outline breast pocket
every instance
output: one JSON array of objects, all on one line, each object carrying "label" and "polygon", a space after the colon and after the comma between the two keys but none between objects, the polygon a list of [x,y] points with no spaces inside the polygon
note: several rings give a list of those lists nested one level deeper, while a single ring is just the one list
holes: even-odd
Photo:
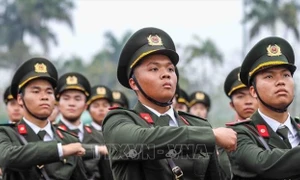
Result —
[{"label": "breast pocket", "polygon": [[196,176],[205,177],[206,172],[209,164],[210,158],[208,155],[202,156],[204,155],[196,154],[195,155],[195,156],[193,160],[194,161],[193,164],[194,173]]}]

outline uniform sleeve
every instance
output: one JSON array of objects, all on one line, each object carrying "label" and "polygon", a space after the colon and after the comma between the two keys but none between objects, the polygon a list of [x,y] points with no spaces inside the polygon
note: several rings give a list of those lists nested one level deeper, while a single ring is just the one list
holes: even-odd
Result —
[{"label": "uniform sleeve", "polygon": [[158,127],[146,128],[136,124],[131,117],[125,114],[115,114],[110,116],[104,121],[103,130],[103,134],[111,157],[122,159],[157,159],[166,158],[166,153],[168,153],[170,149],[174,149],[178,152],[183,153],[180,155],[191,155],[197,152],[203,152],[212,153],[215,149],[215,138],[212,129],[209,127],[195,127],[191,126],[173,127],[168,126],[166,127]]},{"label": "uniform sleeve", "polygon": [[95,144],[82,144],[83,147],[86,151],[85,155],[82,157],[84,160],[94,159],[95,158],[100,158],[97,156],[96,147],[95,149]]},{"label": "uniform sleeve", "polygon": [[300,149],[300,145],[292,149],[283,149],[275,148],[271,150],[266,150],[258,146],[258,142],[252,134],[244,127],[238,126],[240,127],[232,127],[238,134],[237,150],[229,154],[230,159],[232,164],[233,172],[236,175],[252,177],[258,176],[260,177],[274,179],[280,179],[295,176],[300,174],[300,166],[294,165],[300,163],[300,155],[299,157]]},{"label": "uniform sleeve", "polygon": [[51,141],[45,142],[41,141],[37,142],[31,142],[25,145],[17,145],[11,140],[10,136],[17,136],[12,132],[10,133],[2,128],[0,128],[0,166],[7,168],[11,168],[22,169],[34,166],[34,165],[51,163],[54,162],[59,161],[59,157],[57,145],[57,141]]}]

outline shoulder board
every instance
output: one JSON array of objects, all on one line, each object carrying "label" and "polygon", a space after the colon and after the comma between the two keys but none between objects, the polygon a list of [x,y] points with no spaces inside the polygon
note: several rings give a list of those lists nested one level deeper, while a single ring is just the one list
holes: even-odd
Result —
[{"label": "shoulder board", "polygon": [[0,124],[0,126],[4,126],[15,127],[17,125],[14,123],[2,123],[4,124]]},{"label": "shoulder board", "polygon": [[78,136],[61,128],[59,127],[57,127],[56,131],[60,137],[61,138],[63,138],[63,135],[60,133],[62,132],[70,135],[74,137],[79,138]]},{"label": "shoulder board", "polygon": [[110,106],[109,110],[120,109],[124,109],[126,108],[115,106],[111,107]]},{"label": "shoulder board", "polygon": [[241,124],[247,124],[252,121],[250,120],[252,119],[248,119],[240,121],[235,121],[229,122],[224,125],[228,126],[235,126]]},{"label": "shoulder board", "polygon": [[198,116],[193,115],[189,113],[181,111],[178,111],[178,113],[181,117],[181,115],[185,116],[189,116],[192,117],[203,120],[203,121],[207,121],[207,119],[202,118]]}]

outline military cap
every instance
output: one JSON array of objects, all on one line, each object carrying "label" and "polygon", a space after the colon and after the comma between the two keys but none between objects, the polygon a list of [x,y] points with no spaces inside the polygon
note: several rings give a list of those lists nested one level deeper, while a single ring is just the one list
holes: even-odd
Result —
[{"label": "military cap", "polygon": [[115,90],[113,91],[112,92],[113,102],[116,103],[118,103],[122,105],[123,106],[127,107],[127,108],[129,107],[129,103],[128,99],[124,93],[120,91],[116,90]]},{"label": "military cap", "polygon": [[239,76],[240,70],[241,68],[239,67],[237,67],[231,71],[226,78],[224,85],[224,90],[226,95],[230,98],[234,91],[239,90],[237,89],[245,88],[246,86],[246,85],[242,83]]},{"label": "military cap", "polygon": [[201,103],[203,104],[209,109],[211,105],[210,99],[209,97],[205,92],[201,91],[196,91],[192,93],[189,98],[190,100],[189,107],[191,107],[197,103]]},{"label": "military cap", "polygon": [[89,105],[94,101],[98,99],[105,99],[110,103],[112,103],[113,99],[112,92],[109,88],[103,85],[96,85],[91,88],[91,95],[89,101],[86,103]]},{"label": "military cap", "polygon": [[149,27],[145,28],[139,30],[132,35],[126,43],[121,52],[118,64],[117,73],[117,77],[119,82],[125,87],[130,88],[128,80],[129,80],[136,65],[140,63],[143,58],[150,55],[157,54],[167,55],[175,66],[178,63],[179,57],[176,51],[174,43],[170,36],[164,31],[157,28]]},{"label": "military cap", "polygon": [[87,100],[89,99],[91,92],[91,87],[89,82],[87,78],[83,75],[79,73],[75,72],[68,72],[70,73],[63,74],[59,79],[57,83],[57,87],[55,92],[57,101],[64,90],[78,90],[83,92],[87,98]]},{"label": "military cap", "polygon": [[7,102],[9,101],[13,99],[14,99],[14,98],[11,93],[10,90],[10,86],[8,86],[5,90],[5,91],[3,95],[3,99],[5,104],[9,103]]},{"label": "military cap", "polygon": [[243,62],[241,67],[240,78],[245,85],[250,86],[253,78],[257,73],[264,69],[276,66],[284,66],[290,70],[292,75],[296,69],[296,67],[294,64],[294,53],[293,49],[289,43],[285,40],[279,37],[267,37],[258,42],[248,53],[245,58]]},{"label": "military cap", "polygon": [[188,95],[184,90],[179,87],[179,84],[176,89],[175,96],[176,99],[178,103],[183,103],[187,105],[188,107],[189,105],[189,99]]},{"label": "military cap", "polygon": [[50,82],[54,89],[56,85],[58,77],[57,71],[54,65],[48,60],[44,58],[32,58],[23,63],[17,70],[14,75],[12,80],[11,87],[11,92],[12,96],[16,99],[18,94],[22,88],[26,86],[28,82],[29,82],[36,79],[44,79]]}]

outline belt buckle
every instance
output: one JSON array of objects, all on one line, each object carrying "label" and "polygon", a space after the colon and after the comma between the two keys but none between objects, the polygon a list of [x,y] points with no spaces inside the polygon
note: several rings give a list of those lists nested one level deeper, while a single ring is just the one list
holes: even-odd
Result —
[{"label": "belt buckle", "polygon": [[174,166],[176,167],[172,168],[172,171],[175,176],[175,179],[177,180],[184,175],[183,174],[183,173],[180,167],[178,166]]}]

